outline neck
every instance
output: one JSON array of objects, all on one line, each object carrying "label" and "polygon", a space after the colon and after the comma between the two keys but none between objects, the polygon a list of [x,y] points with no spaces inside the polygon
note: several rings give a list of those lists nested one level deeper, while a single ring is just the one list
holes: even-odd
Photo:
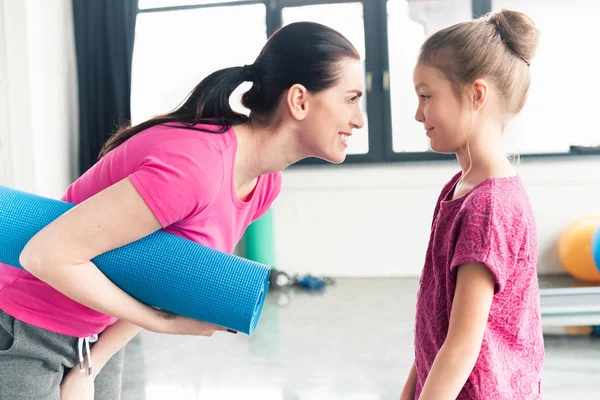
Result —
[{"label": "neck", "polygon": [[252,123],[248,122],[234,127],[238,142],[235,166],[235,173],[237,184],[243,186],[251,182],[259,176],[265,174],[281,171],[305,157],[298,149],[299,145],[292,132],[284,127],[268,128],[255,127]]},{"label": "neck", "polygon": [[500,127],[483,131],[477,135],[472,135],[478,140],[471,140],[469,144],[464,146],[456,153],[459,164],[463,172],[463,176],[462,180],[470,183],[474,185],[490,177],[501,177],[510,176],[515,174],[514,168],[508,159],[504,150],[504,146]]}]

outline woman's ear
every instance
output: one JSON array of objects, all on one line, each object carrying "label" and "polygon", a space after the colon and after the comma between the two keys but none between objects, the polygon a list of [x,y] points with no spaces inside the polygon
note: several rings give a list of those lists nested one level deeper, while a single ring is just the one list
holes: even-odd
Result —
[{"label": "woman's ear", "polygon": [[295,84],[288,89],[286,99],[287,106],[292,116],[297,120],[301,120],[305,119],[308,112],[309,106],[309,92],[303,85],[299,84]]}]

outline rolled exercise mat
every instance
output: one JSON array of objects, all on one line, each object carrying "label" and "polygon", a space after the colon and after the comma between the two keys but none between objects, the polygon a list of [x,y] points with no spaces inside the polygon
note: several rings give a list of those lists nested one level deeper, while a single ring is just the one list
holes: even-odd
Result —
[{"label": "rolled exercise mat", "polygon": [[[160,230],[142,239],[100,255],[92,260],[109,279],[123,290],[141,302],[167,311],[238,331],[250,335],[256,328],[263,306],[268,287],[270,267],[201,245]],[[26,244],[38,231],[75,206],[72,204],[35,195],[0,186],[0,262],[20,268],[19,255]]]}]

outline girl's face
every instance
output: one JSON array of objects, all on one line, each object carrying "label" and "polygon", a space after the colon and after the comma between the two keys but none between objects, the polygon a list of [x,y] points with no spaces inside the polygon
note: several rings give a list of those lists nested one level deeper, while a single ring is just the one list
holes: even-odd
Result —
[{"label": "girl's face", "polygon": [[419,101],[415,119],[423,124],[432,150],[439,153],[458,153],[467,143],[471,121],[473,105],[469,103],[466,98],[458,96],[452,84],[439,69],[417,64],[414,70],[414,80],[415,88]]},{"label": "girl's face", "polygon": [[301,142],[311,156],[320,158],[333,163],[340,163],[345,160],[346,154],[347,142],[355,129],[360,129],[364,124],[363,116],[360,107],[360,98],[364,91],[364,81],[363,68],[359,60],[347,59],[341,63],[340,77],[336,85],[328,89],[315,94],[309,94],[309,109],[302,123]]}]

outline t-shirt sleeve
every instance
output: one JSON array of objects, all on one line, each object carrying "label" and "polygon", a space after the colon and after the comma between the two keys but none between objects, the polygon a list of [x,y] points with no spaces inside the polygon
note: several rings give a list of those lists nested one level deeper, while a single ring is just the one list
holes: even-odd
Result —
[{"label": "t-shirt sleeve", "polygon": [[512,276],[519,257],[519,250],[523,240],[518,233],[520,223],[514,218],[509,210],[505,210],[502,202],[489,192],[482,192],[474,195],[466,201],[459,215],[459,226],[450,267],[452,272],[456,273],[457,268],[463,264],[476,262],[485,265],[494,275],[496,285],[495,289],[496,293],[501,292],[505,286],[508,279]]},{"label": "t-shirt sleeve", "polygon": [[151,149],[142,157],[138,167],[129,177],[135,187],[149,207],[163,228],[190,217],[209,205],[219,192],[223,179],[223,166],[222,153],[210,144],[205,142],[194,140],[173,140]]},{"label": "t-shirt sleeve", "polygon": [[281,190],[282,184],[282,176],[281,172],[277,172],[267,176],[268,178],[267,184],[265,185],[265,189],[258,204],[257,211],[253,217],[253,221],[256,220],[265,214],[270,208],[272,204],[279,194]]}]

